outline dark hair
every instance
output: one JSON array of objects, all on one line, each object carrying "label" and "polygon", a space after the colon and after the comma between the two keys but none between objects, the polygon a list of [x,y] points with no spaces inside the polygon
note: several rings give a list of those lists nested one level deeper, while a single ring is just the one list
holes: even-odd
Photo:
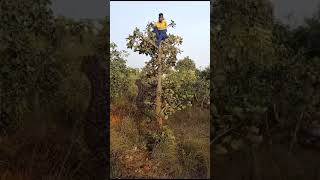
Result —
[{"label": "dark hair", "polygon": [[159,17],[163,16],[163,13],[159,13]]}]

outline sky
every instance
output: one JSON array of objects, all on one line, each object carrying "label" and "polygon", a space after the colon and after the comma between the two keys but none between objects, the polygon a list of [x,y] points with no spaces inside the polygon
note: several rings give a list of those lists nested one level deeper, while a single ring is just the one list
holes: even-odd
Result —
[{"label": "sky", "polygon": [[[157,17],[159,11],[163,12],[165,16],[168,20],[172,19],[176,21],[177,25],[176,29],[169,29],[169,33],[180,35],[184,38],[183,49],[185,54],[188,55],[196,61],[198,67],[209,63],[207,52],[210,52],[206,49],[202,49],[194,44],[201,41],[208,33],[193,34],[189,35],[190,32],[201,28],[197,28],[207,25],[204,19],[210,16],[204,16],[208,11],[209,14],[209,7],[204,11],[196,10],[201,8],[198,6],[192,5],[190,6],[186,3],[194,3],[192,2],[180,2],[187,5],[175,6],[166,4],[170,2],[151,2],[144,4],[148,2],[124,2],[122,7],[121,2],[112,2],[111,12],[118,21],[114,21],[111,16],[111,36],[115,36],[112,32],[119,32],[118,36],[123,36],[120,34],[130,33],[134,29],[130,29],[131,25],[135,25],[141,28],[149,21],[154,21]],[[55,15],[61,15],[72,18],[79,19],[84,18],[101,19],[110,14],[110,10],[108,6],[108,1],[104,0],[52,0],[52,8]],[[274,4],[274,8],[275,17],[286,23],[288,23],[295,25],[302,23],[304,18],[312,16],[317,8],[320,2],[319,0],[271,0]],[[128,62],[135,67],[140,66],[144,64],[140,56],[133,54],[132,57]],[[190,28],[185,28],[185,19],[181,14],[191,17],[193,20]],[[127,49],[123,44],[124,38],[111,37],[116,43],[120,38],[120,42],[117,43],[121,49]],[[290,13],[294,13],[293,20],[289,22],[286,17]],[[159,6],[155,6],[150,3],[163,4]],[[135,4],[139,7],[132,8],[131,4]],[[130,26],[127,28],[121,28],[121,26]],[[196,40],[191,38],[199,36]],[[191,11],[194,16],[189,16]],[[196,17],[202,16],[200,20]],[[176,5],[178,2],[171,2]],[[145,3],[142,5],[137,5],[140,3]],[[118,12],[114,11],[118,8]]]},{"label": "sky", "polygon": [[168,34],[172,34],[180,36],[183,38],[183,42],[180,48],[183,52],[176,57],[179,59],[188,56],[193,60],[198,68],[204,68],[209,66],[210,60],[210,1],[188,1],[182,2],[178,1],[174,2],[154,1],[111,1],[110,6],[110,40],[117,44],[119,50],[126,50],[130,54],[127,60],[127,65],[136,68],[140,68],[144,66],[146,61],[150,61],[150,57],[134,52],[126,47],[126,39],[133,31],[137,26],[140,30],[144,30],[148,22],[152,22],[157,21],[159,12],[164,13],[164,16],[168,23],[172,20],[174,20],[176,24],[176,28],[168,28]]},{"label": "sky", "polygon": [[[104,0],[52,0],[52,4],[53,10],[56,15],[63,15],[68,17],[72,17],[77,19],[80,18],[102,18],[109,14],[108,1]],[[286,16],[291,12],[295,13],[295,16],[297,23],[301,23],[305,17],[310,17],[317,7],[320,2],[319,0],[271,0],[274,4],[276,17],[286,22]]]},{"label": "sky", "polygon": [[[315,12],[320,3],[320,0],[271,0],[274,4],[274,11],[275,17],[279,19],[283,22],[288,23],[293,26],[301,25],[306,17],[311,17]],[[287,16],[287,15],[291,13],[293,13],[293,17],[291,21],[288,21]]]},{"label": "sky", "polygon": [[85,18],[96,19],[101,19],[108,15],[109,14],[108,1],[104,0],[51,0],[52,2],[52,8],[55,15],[62,15],[70,18],[81,19]]}]

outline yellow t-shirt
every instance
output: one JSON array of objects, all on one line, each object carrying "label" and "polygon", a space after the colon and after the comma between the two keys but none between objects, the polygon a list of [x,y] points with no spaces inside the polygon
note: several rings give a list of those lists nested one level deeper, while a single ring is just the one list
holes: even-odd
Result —
[{"label": "yellow t-shirt", "polygon": [[155,26],[159,29],[157,30],[163,30],[167,29],[167,22],[164,20],[162,20],[161,24],[158,20],[158,22],[155,22]]}]

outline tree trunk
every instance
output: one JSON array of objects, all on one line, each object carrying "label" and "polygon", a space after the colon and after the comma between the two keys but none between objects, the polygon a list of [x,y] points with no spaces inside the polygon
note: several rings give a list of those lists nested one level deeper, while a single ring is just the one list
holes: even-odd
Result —
[{"label": "tree trunk", "polygon": [[162,87],[161,83],[162,73],[162,65],[161,60],[162,52],[161,47],[161,43],[160,41],[159,50],[159,51],[157,59],[158,66],[157,73],[157,82],[156,99],[156,116],[159,128],[160,129],[162,128],[163,122],[161,112],[161,104],[162,106],[161,99]]}]

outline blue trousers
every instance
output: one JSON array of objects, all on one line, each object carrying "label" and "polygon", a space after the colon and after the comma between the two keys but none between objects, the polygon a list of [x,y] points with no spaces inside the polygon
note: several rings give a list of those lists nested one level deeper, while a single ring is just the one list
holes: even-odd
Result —
[{"label": "blue trousers", "polygon": [[155,27],[153,31],[155,34],[156,32],[156,44],[158,48],[159,46],[161,41],[166,39],[167,37],[167,33],[166,35],[167,31],[166,29],[164,30],[157,30],[159,29]]}]

